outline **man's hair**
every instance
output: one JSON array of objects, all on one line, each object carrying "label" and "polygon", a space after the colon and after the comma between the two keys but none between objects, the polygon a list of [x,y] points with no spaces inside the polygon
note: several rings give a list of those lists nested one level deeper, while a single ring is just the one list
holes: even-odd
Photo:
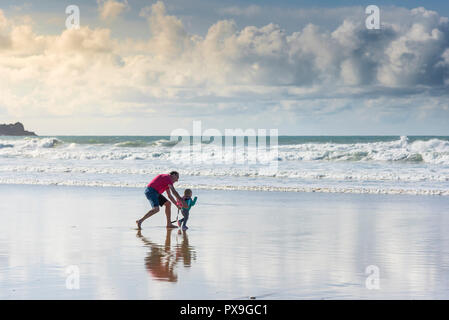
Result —
[{"label": "man's hair", "polygon": [[177,171],[173,171],[169,173],[171,174],[169,175],[175,175],[179,176],[179,173]]},{"label": "man's hair", "polygon": [[184,194],[184,195],[188,194],[192,194],[192,190],[190,189],[185,189]]}]

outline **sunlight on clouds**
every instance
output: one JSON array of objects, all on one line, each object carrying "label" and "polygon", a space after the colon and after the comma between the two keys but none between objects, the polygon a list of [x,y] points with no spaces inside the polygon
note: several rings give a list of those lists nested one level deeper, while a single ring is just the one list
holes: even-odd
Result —
[{"label": "sunlight on clouds", "polygon": [[117,18],[119,15],[129,8],[128,1],[124,0],[124,2],[121,2],[113,0],[97,0],[97,1],[99,8],[98,8],[100,15],[101,19],[105,20]]},{"label": "sunlight on clouds", "polygon": [[[129,38],[120,41],[108,28],[93,28],[83,24],[79,30],[65,30],[58,35],[35,34],[31,23],[17,21],[0,11],[0,108],[12,116],[51,115],[65,116],[76,115],[120,115],[131,111],[145,113],[163,108],[166,113],[187,114],[190,106],[197,104],[198,109],[206,111],[213,105],[220,105],[216,112],[231,115],[237,102],[245,104],[245,110],[260,110],[261,105],[271,105],[287,112],[309,108],[313,114],[331,114],[350,105],[353,93],[360,97],[387,92],[390,96],[387,105],[401,99],[404,91],[421,93],[416,87],[448,86],[449,80],[449,22],[435,12],[420,8],[411,10],[397,9],[400,17],[392,23],[384,20],[382,32],[367,30],[361,20],[345,20],[333,31],[324,30],[317,25],[309,24],[300,30],[289,34],[278,25],[271,23],[261,27],[247,26],[239,29],[233,20],[220,20],[211,25],[204,36],[188,33],[180,18],[168,13],[165,4],[160,1],[141,10],[140,17],[146,19],[151,36],[144,40]],[[98,1],[101,19],[116,18],[129,7],[128,1]],[[445,108],[448,99],[443,95],[439,108]],[[344,99],[311,101],[320,97]],[[364,104],[357,101],[357,108],[365,108]],[[302,99],[309,102],[293,103]]]},{"label": "sunlight on clouds", "polygon": [[5,28],[6,30],[7,24],[7,20],[5,16],[4,15],[3,11],[0,8],[0,31],[4,30]]}]

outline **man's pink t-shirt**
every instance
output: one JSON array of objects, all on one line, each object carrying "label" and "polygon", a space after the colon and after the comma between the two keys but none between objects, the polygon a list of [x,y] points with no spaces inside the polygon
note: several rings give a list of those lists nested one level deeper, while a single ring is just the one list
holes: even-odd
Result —
[{"label": "man's pink t-shirt", "polygon": [[148,185],[148,187],[150,187],[154,189],[160,194],[164,193],[168,188],[169,190],[169,185],[173,184],[173,182],[169,174],[158,174]]}]

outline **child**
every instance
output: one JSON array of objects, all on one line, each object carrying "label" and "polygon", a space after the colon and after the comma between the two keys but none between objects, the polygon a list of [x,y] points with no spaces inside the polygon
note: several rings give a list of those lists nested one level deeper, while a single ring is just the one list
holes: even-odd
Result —
[{"label": "child", "polygon": [[186,225],[189,215],[190,208],[196,204],[197,199],[196,195],[192,201],[192,190],[190,189],[186,189],[182,198],[186,203],[187,205],[186,207],[182,207],[182,205],[179,201],[177,204],[181,207],[181,210],[183,217],[182,219],[178,220],[178,225],[181,229],[182,226],[182,230],[187,230],[188,228]]}]

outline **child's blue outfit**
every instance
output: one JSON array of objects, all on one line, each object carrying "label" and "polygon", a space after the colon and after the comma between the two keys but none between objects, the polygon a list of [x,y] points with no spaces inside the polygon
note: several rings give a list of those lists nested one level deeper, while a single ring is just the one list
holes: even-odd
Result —
[{"label": "child's blue outfit", "polygon": [[191,207],[195,205],[197,200],[197,197],[194,197],[193,201],[190,197],[183,197],[183,199],[186,203],[188,207],[189,208],[182,208],[181,211],[183,218],[179,220],[178,221],[178,225],[180,228],[181,226],[183,230],[187,230],[188,228],[186,225],[187,221],[189,217],[189,212],[191,208]]}]

